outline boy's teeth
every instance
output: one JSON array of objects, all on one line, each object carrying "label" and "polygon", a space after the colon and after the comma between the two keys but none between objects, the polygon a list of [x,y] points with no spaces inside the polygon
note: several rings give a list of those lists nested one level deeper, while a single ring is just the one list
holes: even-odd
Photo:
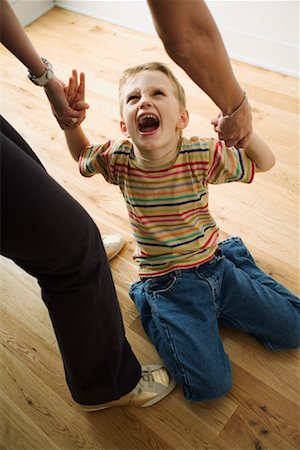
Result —
[{"label": "boy's teeth", "polygon": [[153,131],[157,129],[159,125],[159,121],[155,115],[149,114],[150,115],[145,115],[140,118],[138,122],[138,126],[140,131],[143,132],[149,131]]}]

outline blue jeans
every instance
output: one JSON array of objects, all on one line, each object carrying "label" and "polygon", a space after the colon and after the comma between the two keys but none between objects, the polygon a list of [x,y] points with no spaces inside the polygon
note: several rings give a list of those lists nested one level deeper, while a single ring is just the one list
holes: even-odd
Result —
[{"label": "blue jeans", "polygon": [[270,350],[291,349],[300,346],[300,300],[285,288],[257,267],[252,257],[240,238],[233,237],[223,241],[211,262],[190,269],[176,270],[164,276],[144,278],[140,281],[133,284],[130,290],[130,295],[140,313],[142,324],[147,334],[152,341],[171,375],[182,386],[185,397],[190,400],[197,401],[214,399],[226,394],[232,385],[231,368],[228,356],[224,350],[218,329],[218,324],[233,327],[255,336]]}]

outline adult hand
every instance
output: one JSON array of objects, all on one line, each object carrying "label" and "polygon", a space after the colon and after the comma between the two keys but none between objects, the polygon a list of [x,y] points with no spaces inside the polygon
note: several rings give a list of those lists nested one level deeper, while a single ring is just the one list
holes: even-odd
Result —
[{"label": "adult hand", "polygon": [[224,118],[222,114],[215,118],[210,122],[214,125],[214,129],[218,134],[219,139],[225,141],[226,147],[234,146],[243,148],[247,146],[250,136],[252,132],[252,120],[251,109],[247,100],[242,109],[229,118]]},{"label": "adult hand", "polygon": [[62,129],[72,128],[79,125],[83,121],[85,117],[85,109],[89,107],[87,104],[83,103],[84,109],[83,111],[79,111],[70,106],[67,100],[65,92],[65,87],[63,83],[54,75],[52,79],[48,81],[44,88],[52,109],[52,111]]}]

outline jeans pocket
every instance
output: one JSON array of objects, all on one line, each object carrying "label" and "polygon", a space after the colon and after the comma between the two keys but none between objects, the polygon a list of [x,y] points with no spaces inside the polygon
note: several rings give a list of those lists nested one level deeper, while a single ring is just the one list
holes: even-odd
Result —
[{"label": "jeans pocket", "polygon": [[294,306],[298,308],[300,308],[300,299],[296,297],[288,297],[288,301]]},{"label": "jeans pocket", "polygon": [[152,292],[154,294],[166,293],[171,291],[177,280],[177,278],[175,274],[174,273],[170,273],[163,276],[151,279],[146,280],[147,290]]}]

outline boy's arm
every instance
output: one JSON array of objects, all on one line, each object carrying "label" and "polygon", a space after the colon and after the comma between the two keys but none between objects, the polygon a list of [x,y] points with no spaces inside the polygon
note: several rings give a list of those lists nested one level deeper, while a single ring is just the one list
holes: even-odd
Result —
[{"label": "boy's arm", "polygon": [[254,163],[256,167],[256,172],[264,172],[270,170],[274,166],[275,162],[275,156],[265,142],[259,137],[253,132],[250,137],[248,145],[244,148],[247,155]]},{"label": "boy's arm", "polygon": [[[79,82],[78,81],[78,74],[76,70],[72,70],[72,75],[69,79],[68,85],[65,89],[65,93],[66,99],[70,106],[75,109],[79,111],[82,116],[82,121],[85,117],[85,110],[89,107],[85,102],[85,77],[84,73],[80,73]],[[78,162],[81,153],[84,147],[90,144],[90,143],[87,137],[80,126],[75,127],[77,128],[69,128],[64,130],[66,139],[70,151],[73,158]]]},{"label": "boy's arm", "polygon": [[81,153],[84,147],[90,144],[90,143],[87,137],[80,126],[77,127],[73,129],[65,129],[64,131],[68,146],[72,156],[77,163],[78,161]]}]

